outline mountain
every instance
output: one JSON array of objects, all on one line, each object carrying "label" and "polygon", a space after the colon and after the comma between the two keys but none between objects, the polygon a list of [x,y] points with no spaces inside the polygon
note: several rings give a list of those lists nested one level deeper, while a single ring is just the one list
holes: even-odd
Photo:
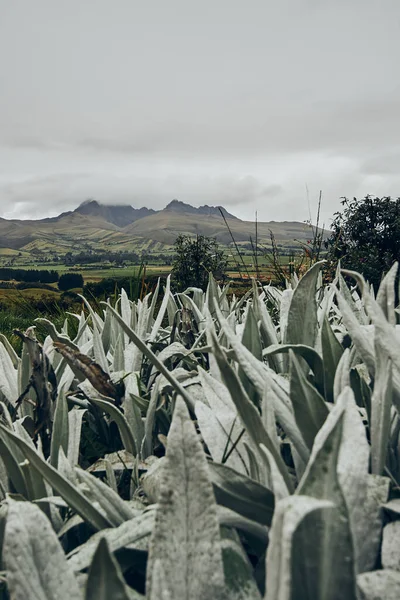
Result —
[{"label": "mountain", "polygon": [[183,202],[175,199],[170,202],[164,209],[166,211],[171,211],[182,214],[193,215],[214,216],[221,217],[221,211],[226,218],[239,220],[236,216],[232,215],[221,206],[217,206],[217,207],[205,205],[197,208]]},{"label": "mountain", "polygon": [[[223,245],[232,244],[232,235],[237,243],[242,244],[255,239],[255,226],[253,222],[242,221],[221,207],[203,205],[197,208],[177,200],[173,200],[162,210],[157,211],[145,207],[138,209],[128,205],[108,205],[91,200],[83,203],[74,210],[62,213],[58,216],[37,220],[8,220],[0,218],[0,254],[18,251],[30,253],[46,252],[64,254],[69,251],[98,250],[118,251],[123,250],[162,252],[173,244],[178,234],[195,235],[203,235],[214,237]],[[294,222],[258,222],[258,245],[270,245],[270,231],[274,234],[277,243],[287,247],[296,245],[295,240],[306,240],[310,235],[308,227],[302,223]]]},{"label": "mountain", "polygon": [[73,212],[79,214],[100,217],[106,221],[114,224],[119,227],[123,227],[139,219],[155,214],[155,210],[144,207],[137,209],[134,208],[130,205],[105,205],[101,204],[95,200],[90,200],[83,203]]},{"label": "mountain", "polygon": [[[216,238],[218,242],[224,245],[232,244],[232,235],[237,243],[250,242],[250,238],[255,241],[255,223],[241,220],[235,217],[226,217],[229,229],[220,213],[203,214],[199,213],[189,213],[182,211],[171,210],[167,207],[161,211],[132,223],[123,229],[125,233],[133,236],[151,240],[168,245],[172,245],[178,234],[191,235],[203,235]],[[270,231],[274,234],[277,242],[286,246],[293,245],[295,239],[305,240],[309,235],[304,224],[296,222],[268,222],[266,223],[258,223],[257,232],[259,244],[270,245]]]}]

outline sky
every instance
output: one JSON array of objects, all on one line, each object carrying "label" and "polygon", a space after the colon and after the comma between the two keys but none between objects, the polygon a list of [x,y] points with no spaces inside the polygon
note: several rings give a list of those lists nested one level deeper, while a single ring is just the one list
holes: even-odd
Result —
[{"label": "sky", "polygon": [[0,0],[0,216],[7,218],[41,218],[72,209],[90,197],[105,203],[162,208],[174,198],[196,205],[222,205],[241,219],[270,221],[315,219],[318,196],[322,189],[322,218],[327,227],[343,196],[400,196],[400,1],[394,0],[113,0]]}]

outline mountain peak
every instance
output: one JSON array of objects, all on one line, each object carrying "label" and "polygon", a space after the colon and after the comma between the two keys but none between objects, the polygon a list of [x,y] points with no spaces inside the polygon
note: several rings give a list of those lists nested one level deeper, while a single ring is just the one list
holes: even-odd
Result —
[{"label": "mountain peak", "polygon": [[75,209],[74,213],[96,217],[101,217],[108,222],[118,226],[119,227],[123,227],[141,218],[154,214],[156,211],[145,207],[138,209],[133,208],[131,205],[110,205],[102,204],[93,199],[88,199],[82,203]]},{"label": "mountain peak", "polygon": [[78,209],[85,206],[93,206],[93,207],[102,205],[97,201],[97,200],[91,198],[84,200],[78,207]]},{"label": "mountain peak", "polygon": [[194,214],[200,215],[221,217],[221,211],[226,218],[239,220],[237,217],[229,213],[224,207],[220,206],[215,207],[213,206],[204,205],[197,208],[191,205],[178,200],[174,198],[165,208],[165,210],[170,211],[178,212],[184,214]]}]

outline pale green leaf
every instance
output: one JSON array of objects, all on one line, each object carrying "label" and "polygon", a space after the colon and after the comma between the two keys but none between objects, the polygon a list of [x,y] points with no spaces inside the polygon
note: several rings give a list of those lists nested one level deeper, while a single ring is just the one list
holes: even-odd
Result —
[{"label": "pale green leaf", "polygon": [[7,574],[7,583],[11,598],[15,600],[76,600],[82,600],[77,581],[65,558],[64,552],[49,521],[42,511],[34,504],[8,499],[8,511],[5,531],[3,553],[6,562]]},{"label": "pale green leaf", "polygon": [[381,554],[382,566],[386,569],[392,569],[400,572],[400,547],[399,543],[400,537],[400,521],[394,521],[387,524],[383,529],[383,534]]},{"label": "pale green leaf", "polygon": [[97,548],[100,539],[106,537],[110,551],[114,553],[121,549],[126,547],[132,549],[147,550],[150,537],[154,524],[155,511],[153,509],[142,512],[132,519],[123,523],[118,527],[110,529],[105,529],[92,535],[87,542],[75,548],[67,556],[69,565],[75,572],[87,569],[90,565]]},{"label": "pale green leaf", "polygon": [[323,361],[325,388],[325,397],[327,401],[332,402],[334,401],[334,386],[335,374],[344,350],[340,343],[334,334],[327,318],[325,317],[322,323],[321,334],[321,341]]},{"label": "pale green leaf", "polygon": [[127,588],[120,568],[117,561],[110,552],[106,538],[102,537],[99,542],[90,567],[86,588],[85,600],[129,600]]},{"label": "pale green leaf", "polygon": [[160,560],[166,576],[165,585],[174,598],[185,598],[208,599],[221,596],[224,588],[224,579],[217,507],[208,473],[206,458],[184,402],[178,397],[176,403],[169,435],[159,501],[156,516],[156,521],[150,544],[147,572],[147,594],[152,597],[152,578],[155,571],[155,563]]},{"label": "pale green leaf", "polygon": [[335,600],[339,598],[356,600],[355,583],[348,557],[348,548],[340,543],[340,539],[327,537],[326,522],[331,523],[338,519],[337,510],[332,502],[299,495],[286,498],[277,503],[270,533],[270,540],[268,548],[266,569],[267,573],[265,600]]},{"label": "pale green leaf", "polygon": [[85,486],[82,492],[93,503],[100,507],[104,513],[107,519],[113,527],[117,527],[124,522],[133,518],[134,514],[128,503],[121,498],[117,493],[99,479],[87,472],[79,468],[74,468],[79,482]]},{"label": "pale green leaf", "polygon": [[304,440],[310,450],[311,450],[315,437],[325,421],[329,413],[328,409],[323,398],[314,387],[307,379],[293,351],[289,350],[290,362],[290,397],[293,405],[296,422]]},{"label": "pale green leaf", "polygon": [[102,529],[110,525],[107,519],[66,479],[59,474],[57,470],[43,460],[35,450],[23,440],[0,424],[0,435],[3,440],[7,439],[11,439],[20,450],[21,450],[32,466],[52,487],[67,503],[69,506],[79,514],[96,529]]},{"label": "pale green leaf", "polygon": [[50,462],[51,465],[56,468],[58,464],[58,455],[60,447],[67,455],[69,440],[69,430],[68,407],[65,391],[62,387],[57,395],[51,439]]},{"label": "pale green leaf", "polygon": [[359,592],[359,596],[360,600],[398,600],[400,597],[400,573],[393,570],[385,569],[364,573],[358,576],[357,581]]},{"label": "pale green leaf", "polygon": [[314,348],[318,329],[318,321],[316,297],[316,289],[319,272],[322,266],[323,262],[318,262],[311,267],[300,280],[292,296],[289,308],[286,335],[283,341],[287,344],[301,344]]},{"label": "pale green leaf", "polygon": [[263,525],[270,525],[274,510],[275,502],[273,493],[267,488],[246,476],[233,470],[226,466],[216,463],[210,462],[208,465],[215,495],[218,503],[236,512],[246,518],[254,520]]}]

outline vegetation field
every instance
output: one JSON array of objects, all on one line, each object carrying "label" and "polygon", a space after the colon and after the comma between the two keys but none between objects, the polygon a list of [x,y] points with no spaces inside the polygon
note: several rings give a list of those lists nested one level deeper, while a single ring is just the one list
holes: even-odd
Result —
[{"label": "vegetation field", "polygon": [[396,332],[399,312],[395,298],[396,265],[388,272],[376,298],[362,277],[354,273],[347,284],[339,272],[334,282],[323,286],[320,263],[316,263],[300,280],[293,277],[286,290],[254,284],[245,298],[232,297],[211,278],[207,292],[171,294],[169,277],[164,295],[160,290],[133,303],[122,290],[116,305],[99,305],[96,314],[88,302],[64,322],[36,321],[42,344],[38,343],[32,330],[17,334],[22,346],[15,351],[8,337],[0,340],[1,455],[0,496],[1,600],[29,597],[31,590],[42,599],[158,598],[286,600],[385,599],[399,598],[400,452],[400,345]]}]

